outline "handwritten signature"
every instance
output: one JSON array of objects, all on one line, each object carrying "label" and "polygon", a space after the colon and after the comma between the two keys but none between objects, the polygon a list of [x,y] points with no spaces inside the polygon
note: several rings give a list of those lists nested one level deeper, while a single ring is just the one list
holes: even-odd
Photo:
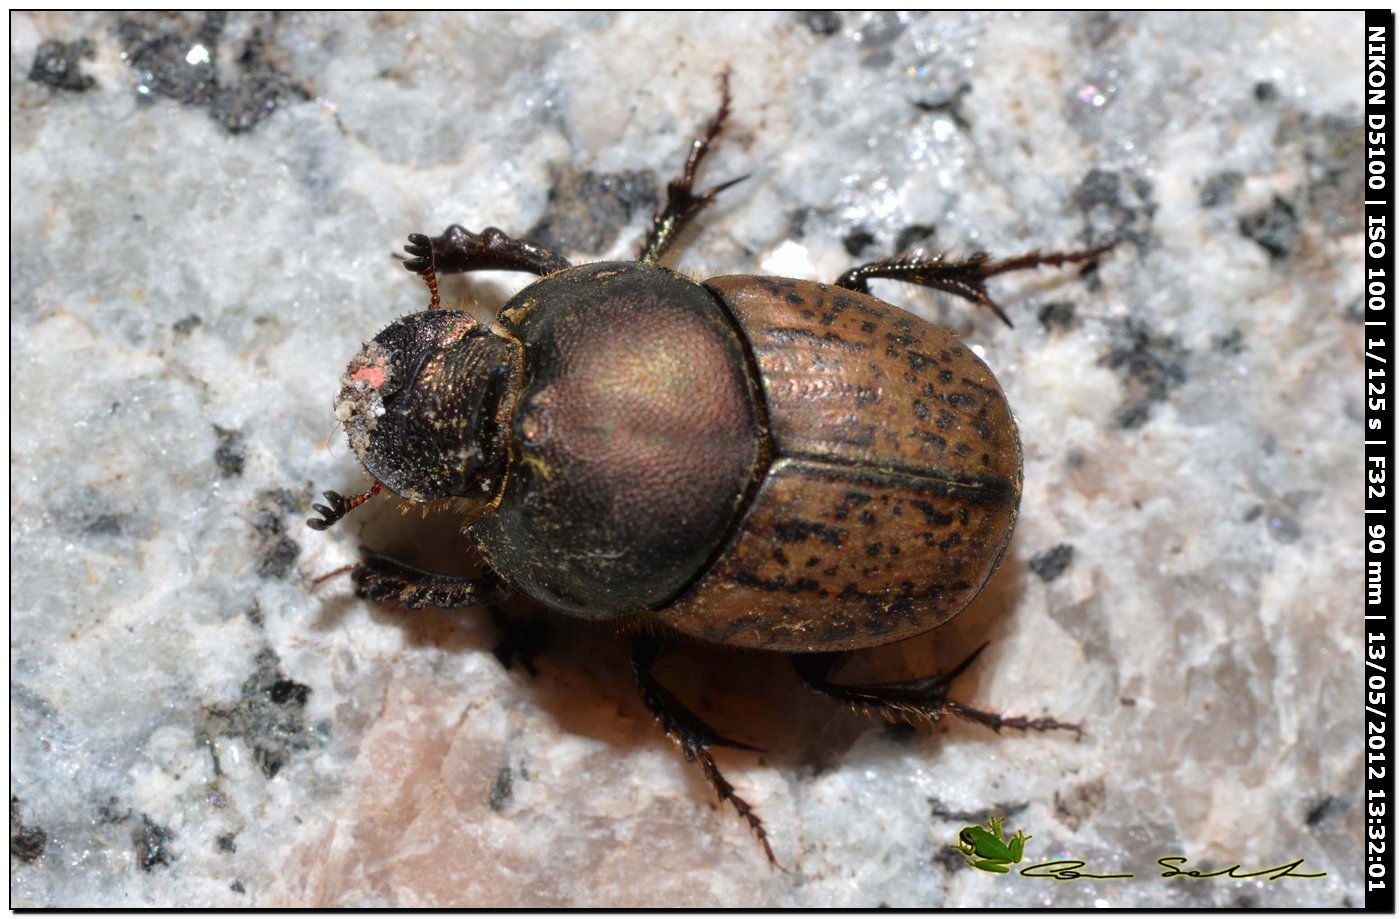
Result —
[{"label": "handwritten signature", "polygon": [[[1184,877],[1198,879],[1224,878],[1241,879],[1264,877],[1271,881],[1287,878],[1318,878],[1326,876],[1326,872],[1311,873],[1298,871],[1305,859],[1300,858],[1273,866],[1252,871],[1243,871],[1240,863],[1225,868],[1208,870],[1186,867],[1182,867],[1189,859],[1185,856],[1172,855],[1159,858],[1157,862],[1164,870],[1160,876],[1164,878]],[[1136,877],[1131,873],[1102,874],[1082,871],[1086,864],[1083,860],[1064,859],[1029,865],[1019,871],[1021,876],[1032,878],[1052,879],[1057,881],[1127,879]]]}]

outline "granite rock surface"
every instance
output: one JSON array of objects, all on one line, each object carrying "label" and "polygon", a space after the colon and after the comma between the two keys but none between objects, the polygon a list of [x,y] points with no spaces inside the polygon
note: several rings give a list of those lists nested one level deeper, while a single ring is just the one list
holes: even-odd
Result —
[{"label": "granite rock surface", "polygon": [[[17,906],[1342,906],[1362,902],[1361,584],[1361,14],[205,15],[43,13],[11,15],[11,904]],[[853,678],[927,674],[992,641],[955,692],[977,706],[1083,722],[1085,735],[996,736],[973,724],[890,730],[804,691],[781,658],[694,648],[664,663],[666,682],[727,733],[767,752],[720,751],[720,767],[764,817],[785,872],[770,869],[755,841],[655,727],[632,688],[624,646],[609,629],[552,619],[531,668],[498,648],[501,633],[486,613],[406,612],[355,598],[346,577],[312,585],[371,545],[444,570],[465,570],[470,548],[448,515],[405,516],[382,498],[325,534],[302,525],[320,492],[365,484],[331,414],[339,374],[365,339],[426,301],[423,287],[391,258],[407,234],[457,223],[537,236],[577,259],[629,257],[691,138],[717,104],[716,74],[733,67],[734,117],[703,175],[714,181],[748,173],[687,236],[676,265],[699,276],[751,271],[830,280],[851,265],[902,249],[1009,254],[1122,240],[1095,271],[1028,271],[992,283],[1014,329],[962,302],[883,281],[874,293],[961,334],[998,374],[1022,427],[1027,484],[1014,544],[996,581],[949,627],[851,663]],[[1134,877],[1056,882],[973,871],[951,847],[962,827],[995,815],[1031,835],[1025,859],[1081,858],[1090,872]],[[1176,854],[1198,867],[1260,869],[1302,858],[1313,879],[1161,879],[1156,859]],[[443,292],[488,314],[527,279],[493,273],[446,281]]]}]

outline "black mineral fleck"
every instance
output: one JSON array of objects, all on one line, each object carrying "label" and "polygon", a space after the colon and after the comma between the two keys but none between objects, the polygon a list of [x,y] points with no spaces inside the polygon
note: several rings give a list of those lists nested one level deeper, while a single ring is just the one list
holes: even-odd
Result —
[{"label": "black mineral fleck", "polygon": [[1288,260],[1296,251],[1301,235],[1299,217],[1293,205],[1275,194],[1269,206],[1239,218],[1239,229],[1241,234],[1257,243],[1275,261]]},{"label": "black mineral fleck", "polygon": [[288,678],[274,650],[265,647],[254,660],[254,672],[244,681],[238,701],[231,706],[207,706],[202,712],[198,734],[207,745],[212,738],[221,736],[239,739],[252,748],[254,758],[267,778],[272,778],[279,772],[294,753],[310,749],[319,744],[322,731],[307,723],[304,710],[311,692],[311,688]]},{"label": "black mineral fleck", "polygon": [[1128,240],[1143,248],[1151,239],[1151,226],[1157,207],[1152,183],[1146,178],[1129,171],[1120,172],[1095,168],[1089,171],[1081,181],[1075,193],[1075,199],[1085,218],[1087,225],[1086,239],[1094,243],[1116,240]]},{"label": "black mineral fleck", "polygon": [[116,28],[124,59],[134,72],[139,98],[164,97],[207,110],[230,134],[248,131],[270,115],[282,101],[292,98],[310,98],[310,93],[301,88],[277,62],[269,33],[276,16],[260,18],[240,47],[224,38],[230,15],[224,12],[197,14],[139,12],[122,15]]},{"label": "black mineral fleck", "polygon": [[96,55],[92,41],[84,38],[71,43],[49,40],[42,42],[38,48],[28,78],[32,81],[59,89],[82,92],[95,86],[95,79],[80,72],[80,60],[91,59]]},{"label": "black mineral fleck", "polygon": [[603,173],[562,168],[556,170],[543,216],[525,236],[558,251],[599,252],[609,248],[635,213],[652,213],[658,203],[655,174],[649,170]]},{"label": "black mineral fleck", "polygon": [[1050,582],[1061,576],[1073,560],[1074,552],[1073,546],[1069,544],[1057,544],[1051,548],[1033,555],[1029,563],[1031,570],[1046,582]]},{"label": "black mineral fleck", "polygon": [[19,799],[15,796],[10,797],[10,855],[26,863],[33,863],[43,855],[47,842],[47,834],[41,827],[25,824],[22,819]]},{"label": "black mineral fleck", "polygon": [[1037,317],[1042,326],[1048,331],[1071,329],[1076,323],[1075,304],[1070,301],[1054,301],[1042,305],[1037,312]]},{"label": "black mineral fleck", "polygon": [[814,11],[803,11],[797,14],[801,22],[816,35],[825,37],[833,34],[841,28],[841,18],[838,13],[828,10],[816,10]]},{"label": "black mineral fleck", "polygon": [[842,241],[843,246],[848,254],[854,257],[858,256],[875,242],[875,236],[864,228],[856,228],[846,234]]},{"label": "black mineral fleck", "polygon": [[488,803],[493,812],[500,813],[506,809],[513,795],[513,777],[511,767],[503,766],[499,769],[488,799]]},{"label": "black mineral fleck", "polygon": [[1229,203],[1233,201],[1244,182],[1244,175],[1236,171],[1229,170],[1218,173],[1207,179],[1201,189],[1199,196],[1199,203],[1204,208],[1212,208]]},{"label": "black mineral fleck", "polygon": [[202,324],[202,319],[197,315],[191,314],[183,318],[172,323],[172,329],[177,335],[186,336],[190,334],[196,328]]},{"label": "black mineral fleck", "polygon": [[167,827],[156,823],[143,813],[139,825],[132,829],[131,837],[136,849],[138,867],[143,871],[150,872],[158,867],[169,866],[174,860],[174,856],[169,847],[174,838],[174,833]]},{"label": "black mineral fleck", "polygon": [[258,543],[255,570],[260,576],[271,579],[284,578],[290,573],[300,551],[299,544],[286,534],[284,519],[299,508],[294,495],[288,489],[265,489],[258,494],[253,523]]},{"label": "black mineral fleck", "polygon": [[1126,399],[1116,413],[1116,422],[1124,429],[1137,428],[1147,421],[1154,404],[1165,400],[1172,389],[1186,380],[1186,360],[1189,354],[1176,337],[1156,334],[1147,323],[1135,318],[1129,318],[1117,324],[1110,349],[1098,360],[1100,364],[1118,372],[1126,388]]},{"label": "black mineral fleck", "polygon": [[218,442],[214,455],[215,463],[222,477],[229,478],[240,476],[243,471],[246,458],[243,435],[240,431],[224,428],[215,424],[214,428]]}]

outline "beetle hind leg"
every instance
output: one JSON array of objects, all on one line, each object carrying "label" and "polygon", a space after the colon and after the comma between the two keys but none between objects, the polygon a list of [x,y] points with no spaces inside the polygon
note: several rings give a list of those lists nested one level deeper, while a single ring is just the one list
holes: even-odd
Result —
[{"label": "beetle hind leg", "polygon": [[987,646],[985,642],[957,665],[945,673],[930,677],[900,682],[857,685],[831,682],[830,677],[845,654],[805,654],[792,656],[793,664],[799,675],[809,687],[864,712],[879,715],[893,722],[913,723],[938,721],[946,713],[985,725],[998,733],[1005,728],[1040,731],[1059,730],[1073,731],[1078,736],[1082,735],[1082,726],[1049,718],[1032,719],[1022,716],[1006,716],[966,705],[947,697],[951,683],[969,667]]},{"label": "beetle hind leg", "polygon": [[755,747],[723,737],[676,699],[654,676],[651,670],[664,651],[663,642],[651,636],[635,635],[632,641],[630,653],[631,665],[645,705],[666,733],[676,743],[687,761],[698,763],[706,779],[716,792],[721,802],[728,801],[755,834],[771,864],[781,868],[775,857],[762,821],[751,805],[735,793],[734,787],[721,774],[708,747],[723,746],[742,750],[757,751]]},{"label": "beetle hind leg", "polygon": [[1006,314],[988,295],[985,285],[987,279],[999,274],[1041,266],[1055,267],[1066,264],[1091,263],[1113,248],[1116,243],[1112,242],[1081,251],[1060,253],[1032,252],[1022,256],[996,261],[983,251],[963,260],[952,260],[945,257],[901,256],[864,264],[846,271],[836,282],[837,286],[863,293],[869,293],[868,279],[881,278],[903,281],[953,294],[990,309],[1008,326],[1013,325]]}]

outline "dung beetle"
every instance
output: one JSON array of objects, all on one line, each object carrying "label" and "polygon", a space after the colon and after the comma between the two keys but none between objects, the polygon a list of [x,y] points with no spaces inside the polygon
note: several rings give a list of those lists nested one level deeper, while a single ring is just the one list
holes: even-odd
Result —
[{"label": "dung beetle", "polygon": [[[574,265],[547,247],[489,228],[478,234],[454,225],[438,236],[410,235],[404,266],[425,278],[431,307],[397,320],[369,341],[348,365],[334,411],[374,486],[356,497],[329,492],[309,526],[323,530],[384,489],[412,505],[434,505],[455,513],[482,556],[483,574],[472,579],[431,573],[368,551],[350,570],[359,595],[416,607],[486,607],[517,593],[569,616],[617,622],[632,632],[630,662],[647,709],[751,828],[776,865],[762,820],[717,770],[710,746],[755,749],[723,737],[676,699],[652,674],[663,652],[685,638],[790,654],[801,679],[814,690],[892,721],[935,720],[947,712],[994,728],[1080,730],[1054,718],[1005,717],[948,699],[948,687],[983,648],[942,676],[858,686],[831,680],[837,663],[852,650],[898,641],[934,629],[965,608],[995,573],[1009,545],[1022,491],[1022,453],[1015,419],[992,372],[955,335],[868,295],[869,278],[896,279],[955,294],[1003,314],[986,294],[985,280],[1006,271],[1092,261],[1111,246],[995,261],[983,253],[961,260],[905,256],[859,265],[829,284],[748,274],[695,281],[658,264],[684,227],[739,178],[696,194],[694,176],[730,112],[728,74],[722,76],[720,108],[691,147],[681,176],[672,182],[636,260]],[[538,275],[484,326],[469,312],[440,306],[438,273],[510,269]]]}]

